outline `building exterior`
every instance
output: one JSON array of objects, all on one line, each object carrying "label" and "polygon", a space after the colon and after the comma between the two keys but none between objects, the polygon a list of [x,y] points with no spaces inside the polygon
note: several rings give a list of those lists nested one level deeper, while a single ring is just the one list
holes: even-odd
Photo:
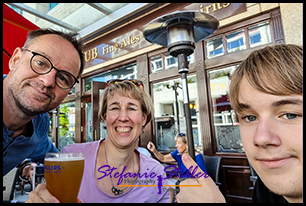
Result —
[{"label": "building exterior", "polygon": [[[59,119],[59,121],[53,121],[50,130],[50,136],[59,148],[74,142],[78,143],[98,140],[106,136],[106,131],[97,119],[99,95],[105,87],[105,81],[116,78],[139,79],[144,82],[145,89],[153,98],[155,109],[155,120],[147,126],[140,142],[142,147],[146,147],[147,141],[153,141],[161,152],[167,153],[175,149],[174,137],[177,133],[186,131],[182,92],[180,85],[180,77],[177,71],[177,59],[168,54],[167,48],[152,44],[146,41],[142,34],[145,24],[158,17],[175,11],[192,10],[202,11],[213,15],[220,20],[220,28],[214,35],[202,41],[197,43],[193,54],[188,57],[189,63],[188,84],[195,148],[206,155],[222,157],[220,173],[220,189],[226,198],[227,202],[251,202],[252,190],[248,189],[254,185],[250,180],[250,171],[249,166],[240,137],[239,124],[235,120],[235,115],[228,102],[227,95],[230,82],[229,77],[239,64],[251,52],[268,45],[282,43],[302,45],[302,3],[166,3],[145,12],[132,20],[122,23],[107,31],[92,37],[87,36],[84,51],[86,62],[84,73],[73,91],[56,111],[51,112],[53,119]],[[52,12],[59,15],[64,15],[59,3]],[[77,9],[77,5],[71,8]]]}]

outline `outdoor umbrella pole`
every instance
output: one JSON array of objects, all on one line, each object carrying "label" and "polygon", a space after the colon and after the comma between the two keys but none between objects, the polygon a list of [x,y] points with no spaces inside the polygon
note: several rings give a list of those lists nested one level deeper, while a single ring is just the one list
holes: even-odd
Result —
[{"label": "outdoor umbrella pole", "polygon": [[192,125],[190,109],[189,104],[190,104],[189,97],[187,81],[187,76],[188,70],[189,72],[188,65],[189,63],[187,59],[187,55],[184,53],[177,55],[178,61],[178,71],[181,77],[182,90],[183,96],[184,107],[186,123],[187,132],[188,150],[189,154],[191,157],[191,158],[195,160],[195,156],[194,143],[193,136]]}]

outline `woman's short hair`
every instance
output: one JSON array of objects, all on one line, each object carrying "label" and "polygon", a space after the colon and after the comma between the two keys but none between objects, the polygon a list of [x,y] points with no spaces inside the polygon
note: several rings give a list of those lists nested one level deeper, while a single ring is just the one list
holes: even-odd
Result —
[{"label": "woman's short hair", "polygon": [[232,74],[229,92],[229,96],[232,108],[239,113],[241,110],[238,99],[240,90],[240,83],[242,78],[245,77],[252,87],[264,93],[275,95],[291,95],[293,94],[302,95],[302,77],[303,79],[302,63],[303,55],[301,46],[296,45],[276,44],[278,45],[268,46],[252,52],[237,68]]},{"label": "woman's short hair", "polygon": [[124,82],[119,82],[115,84],[110,84],[102,93],[100,97],[99,104],[99,108],[98,117],[100,121],[104,121],[105,116],[109,99],[114,96],[115,92],[122,96],[131,98],[139,101],[141,105],[141,109],[143,113],[147,115],[147,118],[145,126],[153,119],[153,113],[154,109],[153,102],[151,96],[144,91],[143,92],[142,86],[138,87],[133,83],[129,81],[122,81]]}]

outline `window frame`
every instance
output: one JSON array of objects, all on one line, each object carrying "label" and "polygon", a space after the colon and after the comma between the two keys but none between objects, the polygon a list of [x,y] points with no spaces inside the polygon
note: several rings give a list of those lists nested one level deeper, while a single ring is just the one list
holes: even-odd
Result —
[{"label": "window frame", "polygon": [[[260,46],[264,46],[275,43],[273,34],[272,29],[271,23],[271,19],[262,19],[264,20],[257,21],[253,23],[249,24],[245,24],[235,28],[236,29],[231,29],[230,25],[229,28],[229,29],[222,33],[219,33],[219,32],[213,36],[209,38],[205,39],[204,44],[204,48],[205,57],[204,55],[205,60],[211,60],[215,58],[225,57],[225,56],[241,52],[242,51],[243,51],[255,48],[259,48]],[[266,23],[264,22],[268,22],[271,36],[271,42],[264,44],[256,46],[251,47],[249,39],[250,39],[249,35],[248,28],[251,27],[261,24]],[[228,53],[227,43],[226,39],[226,35],[230,34],[234,32],[240,31],[243,30],[244,32],[246,48],[242,50],[235,52]],[[225,54],[216,57],[212,57],[208,58],[207,49],[207,42],[221,36],[222,36],[223,44],[223,53]]]}]

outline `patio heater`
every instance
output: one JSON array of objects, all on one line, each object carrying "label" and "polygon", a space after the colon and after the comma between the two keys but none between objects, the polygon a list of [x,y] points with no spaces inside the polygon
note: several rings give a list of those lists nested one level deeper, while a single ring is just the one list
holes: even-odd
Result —
[{"label": "patio heater", "polygon": [[144,27],[143,34],[147,41],[164,46],[167,46],[170,54],[171,55],[178,58],[178,72],[181,76],[181,80],[183,96],[184,108],[186,121],[189,155],[195,160],[194,144],[191,117],[189,105],[189,97],[187,81],[187,75],[189,71],[187,57],[193,53],[195,48],[195,43],[201,41],[215,33],[219,27],[219,21],[213,16],[203,12],[195,11],[180,11],[164,15],[153,20]]}]

